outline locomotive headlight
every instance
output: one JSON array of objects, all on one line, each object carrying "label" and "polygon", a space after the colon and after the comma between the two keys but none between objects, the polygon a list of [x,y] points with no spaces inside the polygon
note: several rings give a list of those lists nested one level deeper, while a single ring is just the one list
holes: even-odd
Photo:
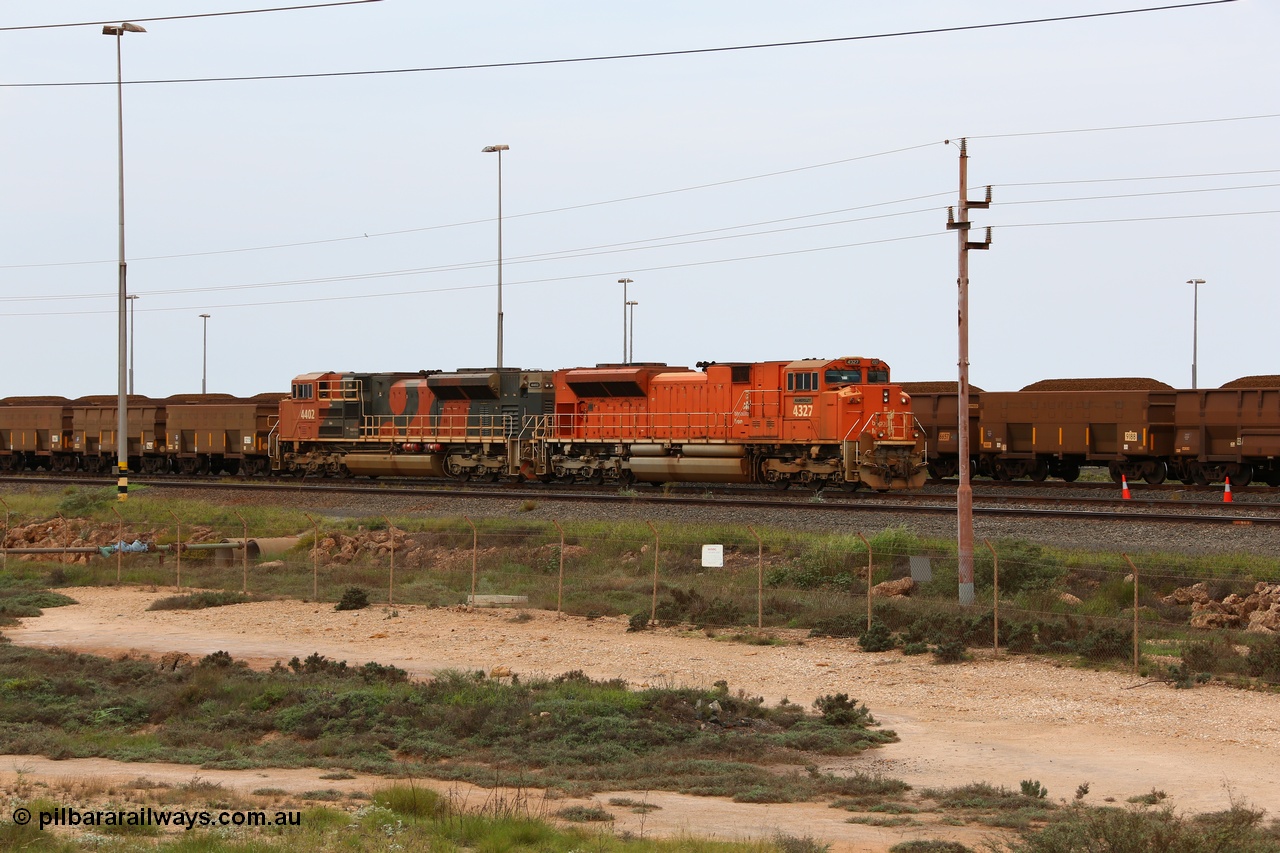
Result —
[{"label": "locomotive headlight", "polygon": [[888,389],[884,389],[882,393],[882,402],[886,404],[889,403],[890,397],[890,393]]},{"label": "locomotive headlight", "polygon": [[908,396],[904,394],[901,397],[901,403],[904,407],[910,402]]}]

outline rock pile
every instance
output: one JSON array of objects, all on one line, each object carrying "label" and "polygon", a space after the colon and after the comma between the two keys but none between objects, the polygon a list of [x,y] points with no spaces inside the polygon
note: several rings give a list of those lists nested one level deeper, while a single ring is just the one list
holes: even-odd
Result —
[{"label": "rock pile", "polygon": [[[122,537],[127,541],[139,540],[148,544],[173,535],[172,527],[147,530],[123,528],[116,524],[97,524],[83,520],[55,518],[12,527],[3,538],[2,547],[15,549],[44,548],[48,549],[93,547],[98,548],[114,544]],[[13,555],[13,559],[84,564],[97,554],[37,554]],[[187,543],[217,541],[218,537],[210,527],[193,525],[189,527],[183,525],[182,542]]]},{"label": "rock pile", "polygon": [[910,576],[901,579],[882,582],[872,587],[871,592],[872,597],[880,597],[899,598],[908,596],[916,589],[916,583]]},{"label": "rock pile", "polygon": [[1244,597],[1234,593],[1226,596],[1220,601],[1216,601],[1210,596],[1207,583],[1201,582],[1192,586],[1180,588],[1161,599],[1162,604],[1174,606],[1190,605],[1192,609],[1191,626],[1204,629],[1221,628],[1242,628],[1251,633],[1275,634],[1280,631],[1280,584],[1257,583],[1252,594]]}]

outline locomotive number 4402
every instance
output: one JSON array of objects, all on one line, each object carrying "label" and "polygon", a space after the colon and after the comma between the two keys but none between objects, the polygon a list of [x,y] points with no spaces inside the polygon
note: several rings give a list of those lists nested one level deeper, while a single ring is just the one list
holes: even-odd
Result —
[{"label": "locomotive number 4402", "polygon": [[314,409],[304,408],[299,410],[299,420],[316,420],[316,410]]}]

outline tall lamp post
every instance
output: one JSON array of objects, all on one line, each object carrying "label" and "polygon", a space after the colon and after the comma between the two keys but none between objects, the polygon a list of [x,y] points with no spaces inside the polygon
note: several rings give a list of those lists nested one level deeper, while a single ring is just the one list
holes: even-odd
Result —
[{"label": "tall lamp post", "polygon": [[498,249],[497,274],[498,281],[497,296],[497,362],[496,366],[500,371],[503,366],[503,320],[502,295],[502,152],[509,150],[509,146],[505,144],[485,146],[481,153],[496,153],[498,157],[498,217],[497,221]]},{"label": "tall lamp post", "polygon": [[135,362],[135,355],[134,350],[136,339],[136,320],[135,316],[136,300],[140,297],[136,294],[128,294],[126,298],[129,303],[130,314],[129,319],[129,355],[128,378],[128,395],[135,394],[134,372]]},{"label": "tall lamp post", "polygon": [[1197,389],[1198,334],[1198,286],[1205,283],[1204,279],[1194,278],[1186,282],[1193,285],[1193,350],[1192,373],[1192,390]]},{"label": "tall lamp post", "polygon": [[628,301],[625,305],[630,307],[630,348],[627,363],[629,364],[634,363],[634,307],[639,303],[636,301]]},{"label": "tall lamp post", "polygon": [[622,361],[625,364],[629,363],[628,352],[627,312],[629,303],[627,297],[627,291],[628,285],[634,281],[627,278],[622,278],[617,281],[623,285],[624,294],[623,295],[623,328],[624,334],[623,338]]},{"label": "tall lamp post", "polygon": [[203,321],[202,371],[202,395],[207,393],[207,322],[211,315],[203,312],[200,316]]},{"label": "tall lamp post", "polygon": [[128,332],[127,328],[126,305],[127,299],[125,245],[124,155],[122,67],[121,44],[123,34],[127,32],[141,33],[146,31],[142,26],[125,22],[117,26],[113,25],[104,26],[102,34],[115,37],[117,52],[118,148],[118,220],[119,224],[118,235],[119,260],[118,267],[118,368],[117,435],[118,501],[126,501],[128,492],[127,403],[128,378],[126,349]]}]

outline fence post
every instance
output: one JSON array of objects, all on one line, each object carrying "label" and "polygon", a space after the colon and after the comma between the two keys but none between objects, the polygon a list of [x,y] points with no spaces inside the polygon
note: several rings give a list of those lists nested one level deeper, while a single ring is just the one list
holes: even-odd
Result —
[{"label": "fence post", "polygon": [[655,535],[655,544],[653,586],[650,623],[656,623],[656,608],[658,592],[659,564],[660,540],[660,535],[657,530],[651,522],[647,521],[645,523]]},{"label": "fence post", "polygon": [[999,599],[998,586],[998,556],[995,550],[988,540],[984,539],[984,543],[991,552],[993,556],[993,632],[994,654],[998,656],[999,648],[998,602]]},{"label": "fence post", "polygon": [[382,517],[387,524],[389,532],[390,552],[389,584],[388,591],[388,606],[393,605],[394,571],[394,557],[395,553],[394,526],[388,517],[384,515]]},{"label": "fence post", "polygon": [[117,556],[117,583],[121,583],[122,571],[121,565],[122,561],[123,527],[123,518],[116,507],[112,505],[112,511],[118,517],[117,544],[116,550]]},{"label": "fence post", "polygon": [[872,550],[866,538],[860,532],[856,534],[862,541],[867,550],[868,557],[867,578],[867,629],[871,630],[873,616],[872,611],[872,587],[873,565]]},{"label": "fence post", "polygon": [[464,516],[464,519],[472,529],[473,533],[472,564],[472,574],[471,589],[470,606],[476,606],[477,573],[478,555],[478,532],[475,525],[468,516]]},{"label": "fence post", "polygon": [[559,572],[557,602],[557,620],[563,618],[562,609],[562,599],[564,568],[564,530],[558,521],[553,519],[553,524],[559,532],[560,537],[559,550]]},{"label": "fence post", "polygon": [[308,514],[304,513],[313,526],[313,601],[318,602],[318,561],[319,539],[318,522]]},{"label": "fence post", "polygon": [[63,554],[59,555],[59,562],[66,563],[69,555],[68,552],[70,547],[69,534],[69,524],[60,511],[58,516],[62,523],[62,535],[64,550]]},{"label": "fence post", "polygon": [[7,572],[7,538],[10,527],[10,509],[8,504],[0,497],[0,505],[3,505],[5,512],[5,522],[4,535],[0,542],[0,550],[3,550],[3,568]]},{"label": "fence post", "polygon": [[181,523],[179,518],[172,510],[168,510],[169,514],[174,517],[177,524],[177,541],[175,546],[176,560],[176,588],[179,593],[181,590],[181,555],[182,551],[181,530]]},{"label": "fence post", "polygon": [[242,593],[247,595],[248,544],[248,525],[246,521],[239,511],[235,511],[235,515],[241,520],[242,524],[243,537],[242,556],[242,571],[243,575],[242,584]]},{"label": "fence post", "polygon": [[1130,566],[1133,574],[1133,662],[1132,667],[1133,675],[1137,676],[1139,657],[1139,626],[1138,603],[1139,598],[1138,591],[1139,574],[1136,566],[1127,554],[1121,554]]},{"label": "fence post", "polygon": [[762,632],[762,619],[763,607],[762,603],[763,593],[763,549],[762,540],[751,524],[746,526],[758,543],[758,588],[757,592],[758,616],[758,630]]}]

